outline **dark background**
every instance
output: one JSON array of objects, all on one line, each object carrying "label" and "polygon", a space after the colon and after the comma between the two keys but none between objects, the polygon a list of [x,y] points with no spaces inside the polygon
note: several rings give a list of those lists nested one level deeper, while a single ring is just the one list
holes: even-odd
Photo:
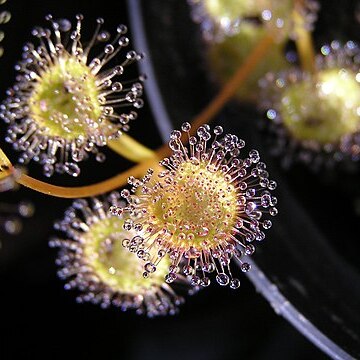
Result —
[{"label": "dark background", "polygon": [[[79,305],[74,302],[75,294],[63,290],[63,282],[57,279],[55,263],[56,251],[47,247],[48,239],[53,235],[52,224],[55,219],[61,218],[65,209],[71,204],[71,200],[59,199],[45,196],[26,189],[21,189],[16,192],[0,194],[0,201],[14,202],[24,198],[32,200],[37,209],[33,219],[25,220],[22,235],[15,237],[2,234],[2,249],[0,253],[1,293],[1,320],[3,332],[1,339],[0,359],[47,358],[51,359],[94,358],[98,357],[109,359],[225,359],[322,359],[326,357],[282,318],[276,315],[266,300],[258,293],[246,277],[242,276],[242,287],[236,292],[215,285],[188,300],[176,317],[159,318],[151,320],[114,309],[103,310],[93,305]],[[12,20],[4,27],[6,35],[4,42],[5,54],[0,60],[1,68],[1,98],[5,97],[5,91],[14,81],[14,65],[21,55],[22,44],[31,39],[30,32],[34,25],[45,25],[44,16],[49,12],[56,17],[73,19],[76,13],[85,14],[84,34],[91,34],[95,20],[99,16],[104,17],[108,31],[114,31],[118,23],[128,23],[126,2],[65,0],[61,1],[29,1],[9,0],[3,7],[12,12]],[[354,12],[357,2],[344,0],[341,7],[334,10],[335,1],[328,1],[323,9],[319,21],[319,29],[328,30],[316,32],[318,42],[331,38],[332,32],[338,35],[338,27],[328,25],[339,21],[343,26],[344,39],[351,34],[359,34]],[[50,180],[54,183],[74,186],[92,183],[105,179],[125,169],[130,163],[105,150],[109,160],[101,166],[90,160],[82,165],[82,175],[77,179],[67,179],[57,176]],[[158,147],[161,143],[148,103],[139,113],[139,119],[133,123],[130,134],[152,148]],[[315,213],[311,196],[300,196],[308,193],[308,188],[304,187],[297,193],[311,214]],[[341,248],[350,263],[356,264],[353,248],[342,248],[347,245],[332,243],[336,249]],[[1,145],[14,163],[17,157],[3,141],[5,127],[1,124]],[[289,186],[295,186],[300,167],[289,174]],[[42,179],[39,167],[30,165],[29,172],[32,176]],[[336,200],[337,205],[343,203],[347,206],[349,198],[342,192]],[[332,218],[329,210],[327,216],[314,219],[326,225],[330,223]],[[340,232],[339,227],[333,224],[328,233]],[[312,181],[313,175],[304,171],[305,180]],[[354,226],[356,217],[353,213],[349,223]],[[326,191],[332,191],[333,184],[328,184]],[[266,235],[271,239],[273,229]],[[200,97],[198,103],[205,103],[204,99]],[[317,210],[323,210],[320,203]],[[164,47],[164,59],[167,51]],[[189,94],[193,86],[189,85]],[[93,171],[96,164],[98,171]]]}]

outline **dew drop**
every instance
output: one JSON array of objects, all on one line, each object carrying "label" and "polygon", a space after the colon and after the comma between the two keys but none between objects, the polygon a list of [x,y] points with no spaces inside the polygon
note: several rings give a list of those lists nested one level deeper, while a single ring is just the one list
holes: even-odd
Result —
[{"label": "dew drop", "polygon": [[119,82],[114,82],[112,85],[111,90],[112,88],[112,91],[116,92],[120,92],[123,88],[122,84]]},{"label": "dew drop", "polygon": [[269,220],[264,220],[262,224],[264,229],[270,229],[272,225],[272,222]]},{"label": "dew drop", "polygon": [[59,31],[64,32],[68,32],[71,28],[71,22],[67,19],[58,19],[53,23],[56,25],[57,25]]},{"label": "dew drop", "polygon": [[106,155],[104,153],[100,152],[99,151],[96,155],[95,160],[101,163],[103,163],[106,159]]},{"label": "dew drop", "polygon": [[223,128],[220,126],[215,126],[214,130],[214,134],[218,136],[222,134],[223,132]]},{"label": "dew drop", "polygon": [[245,249],[245,254],[248,255],[252,255],[255,251],[255,246],[251,244],[250,244],[246,246]]},{"label": "dew drop", "polygon": [[230,281],[230,288],[233,289],[238,289],[240,286],[240,280],[236,278],[232,278]]},{"label": "dew drop", "polygon": [[114,46],[110,44],[107,44],[104,49],[105,54],[112,54],[114,51]]},{"label": "dew drop", "polygon": [[183,273],[187,276],[192,275],[194,273],[194,269],[189,265],[187,265],[183,267]]},{"label": "dew drop", "polygon": [[216,276],[216,281],[222,286],[224,286],[228,285],[230,280],[228,275],[227,275],[224,273],[220,273]]},{"label": "dew drop", "polygon": [[248,263],[243,263],[241,266],[241,271],[243,272],[247,272],[251,269],[251,265]]},{"label": "dew drop", "polygon": [[200,285],[201,281],[200,277],[196,275],[193,275],[191,278],[190,282],[192,286],[196,286]]},{"label": "dew drop", "polygon": [[110,33],[107,31],[102,31],[98,34],[97,39],[98,41],[103,42],[108,41],[110,38]]},{"label": "dew drop", "polygon": [[165,277],[165,281],[166,283],[170,283],[174,282],[177,278],[177,275],[174,273],[172,272],[168,274]]},{"label": "dew drop", "polygon": [[146,263],[144,267],[146,271],[146,272],[151,273],[155,272],[156,271],[156,267],[153,263],[149,262],[147,263]]},{"label": "dew drop", "polygon": [[209,278],[207,277],[203,277],[200,282],[200,284],[202,287],[206,287],[209,286],[211,282]]},{"label": "dew drop", "polygon": [[186,122],[184,122],[181,127],[182,131],[186,132],[190,131],[191,127],[190,123]]}]

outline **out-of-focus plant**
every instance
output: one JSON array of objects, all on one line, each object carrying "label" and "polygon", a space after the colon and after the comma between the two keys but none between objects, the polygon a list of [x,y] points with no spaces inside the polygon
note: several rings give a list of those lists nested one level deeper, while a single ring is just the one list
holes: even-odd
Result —
[{"label": "out-of-focus plant", "polygon": [[292,56],[286,56],[286,47],[290,39],[294,40],[300,47],[300,55],[309,64],[308,54],[302,54],[309,51],[308,40],[308,34],[312,29],[319,6],[317,2],[310,0],[301,1],[289,0],[284,1],[266,0],[249,1],[245,0],[188,0],[191,7],[192,18],[200,25],[202,34],[206,43],[206,57],[209,70],[215,80],[221,84],[228,80],[232,75],[237,67],[242,63],[252,49],[266,34],[270,33],[273,38],[273,44],[268,50],[266,56],[261,60],[256,68],[248,78],[245,84],[237,91],[237,98],[243,102],[257,102],[258,80],[269,71],[278,71],[288,69],[291,64],[289,60],[293,61]]}]

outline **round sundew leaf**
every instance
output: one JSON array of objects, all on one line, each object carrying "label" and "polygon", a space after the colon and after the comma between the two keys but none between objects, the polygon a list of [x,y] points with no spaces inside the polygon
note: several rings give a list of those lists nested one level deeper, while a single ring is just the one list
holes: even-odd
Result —
[{"label": "round sundew leaf", "polygon": [[[94,274],[100,278],[102,282],[106,284],[115,291],[126,294],[138,295],[154,286],[160,287],[164,282],[164,278],[167,273],[167,269],[170,263],[168,258],[164,258],[157,268],[157,270],[150,278],[144,279],[142,275],[143,271],[143,262],[139,260],[135,254],[129,254],[122,244],[122,239],[129,237],[131,238],[131,233],[127,233],[123,228],[124,221],[116,217],[108,217],[91,225],[90,229],[83,237],[83,254],[86,259],[85,262],[93,268]],[[137,235],[133,232],[133,236]]]},{"label": "round sundew leaf", "polygon": [[338,143],[343,136],[352,134],[359,130],[360,126],[360,117],[358,113],[360,108],[360,85],[352,71],[338,68],[323,70],[316,74],[314,78],[304,79],[297,83],[291,84],[285,88],[282,94],[280,104],[280,112],[284,125],[295,139],[301,140],[316,141],[322,145]]},{"label": "round sundew leaf", "polygon": [[[235,223],[237,212],[237,193],[234,185],[227,182],[221,172],[211,172],[206,168],[206,164],[202,163],[196,165],[189,161],[180,165],[172,180],[174,185],[160,189],[158,196],[162,198],[155,203],[149,202],[147,210],[150,216],[155,216],[157,225],[164,228],[171,228],[173,235],[173,243],[181,247],[188,248],[192,246],[201,248],[202,244],[204,240],[208,241],[209,246],[217,246],[216,236],[220,233],[230,233]],[[158,194],[153,194],[154,198]]]},{"label": "round sundew leaf", "polygon": [[90,121],[101,126],[101,121],[100,117],[102,113],[101,105],[98,99],[100,93],[96,85],[96,78],[91,72],[90,67],[64,52],[55,64],[51,65],[41,76],[36,83],[29,99],[30,115],[40,126],[45,128],[44,134],[51,136],[58,136],[69,140],[73,140],[80,136],[86,137],[89,130],[89,125]]},{"label": "round sundew leaf", "polygon": [[[190,283],[184,276],[173,274],[171,280],[176,287],[176,291],[167,283],[169,272],[170,259],[166,252],[158,253],[153,249],[148,249],[142,246],[145,234],[140,234],[126,226],[135,222],[130,218],[124,218],[117,211],[117,217],[113,216],[112,208],[123,209],[123,203],[118,201],[120,197],[120,193],[112,192],[104,201],[94,197],[88,200],[80,199],[75,200],[72,206],[66,210],[63,219],[55,223],[55,229],[63,233],[63,238],[53,238],[48,245],[59,249],[56,262],[59,267],[58,276],[66,281],[65,290],[76,289],[78,292],[77,301],[97,304],[104,308],[114,305],[124,310],[133,309],[139,314],[145,314],[150,317],[162,315],[176,314],[178,307],[182,302],[182,297],[178,295],[177,290],[190,290]],[[154,263],[152,257],[161,256],[161,263]],[[126,250],[129,245],[131,253]]]}]

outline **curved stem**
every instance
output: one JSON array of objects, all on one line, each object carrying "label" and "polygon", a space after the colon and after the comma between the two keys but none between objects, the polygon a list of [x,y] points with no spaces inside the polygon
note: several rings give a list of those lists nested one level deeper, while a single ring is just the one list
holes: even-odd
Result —
[{"label": "curved stem", "polygon": [[[241,85],[245,82],[252,72],[261,61],[265,59],[265,55],[274,43],[274,34],[268,33],[257,43],[243,63],[239,67],[232,77],[228,80],[219,92],[211,102],[197,115],[191,120],[192,127],[189,134],[194,135],[198,127],[212,120],[221,110],[226,104],[236,93]],[[168,152],[167,153],[168,147],[165,143],[157,152],[158,156],[161,157],[167,156]],[[184,143],[188,138],[183,138]]]},{"label": "curved stem", "polygon": [[19,184],[50,196],[65,198],[78,198],[94,196],[108,192],[126,184],[127,180],[129,176],[139,177],[143,176],[147,169],[152,168],[158,169],[158,162],[154,157],[154,159],[143,162],[111,178],[101,182],[92,185],[76,187],[63,187],[49,184],[33,178],[24,174],[17,180]]},{"label": "curved stem", "polygon": [[271,32],[263,37],[253,49],[249,55],[230,79],[224,86],[215,98],[206,106],[204,110],[193,119],[192,124],[193,130],[194,130],[211,119],[215,117],[229,100],[232,96],[233,97],[240,87],[250,75],[251,73],[262,60],[265,60],[265,55],[274,43],[274,37]]},{"label": "curved stem", "polygon": [[[39,192],[58,197],[71,198],[87,197],[94,196],[113,190],[126,184],[128,176],[141,177],[149,167],[158,167],[158,160],[171,154],[171,152],[166,143],[155,152],[153,152],[154,156],[129,169],[124,172],[109,179],[92,185],[79,187],[62,187],[49,184],[32,178],[24,174],[17,179],[18,183]],[[254,48],[245,61],[239,68],[230,80],[224,86],[213,100],[192,121],[191,133],[193,134],[198,127],[208,122],[215,116],[216,116],[223,107],[231,98],[248,77],[260,61],[264,59],[267,52],[274,42],[274,38],[271,33],[266,35]]]},{"label": "curved stem", "polygon": [[156,152],[146,147],[128,135],[123,133],[119,138],[112,140],[108,142],[107,146],[115,152],[127,159],[137,163],[153,158]]}]

